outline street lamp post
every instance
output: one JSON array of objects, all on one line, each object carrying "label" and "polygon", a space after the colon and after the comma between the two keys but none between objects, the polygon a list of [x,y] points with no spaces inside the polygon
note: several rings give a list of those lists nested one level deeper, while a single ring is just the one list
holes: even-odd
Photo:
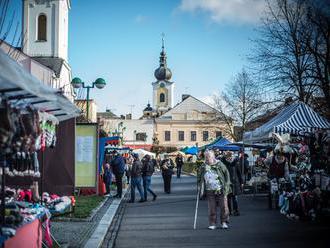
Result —
[{"label": "street lamp post", "polygon": [[93,82],[91,86],[85,84],[80,78],[76,77],[72,80],[71,84],[75,89],[84,88],[88,89],[87,90],[86,105],[86,114],[87,122],[89,119],[89,90],[92,88],[94,88],[94,86],[99,89],[103,89],[105,87],[106,83],[104,79],[102,78],[97,78],[95,82]]}]

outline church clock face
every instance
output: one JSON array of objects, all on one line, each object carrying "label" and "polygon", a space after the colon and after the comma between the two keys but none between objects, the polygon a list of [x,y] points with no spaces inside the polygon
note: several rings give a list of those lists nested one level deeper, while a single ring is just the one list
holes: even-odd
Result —
[{"label": "church clock face", "polygon": [[160,88],[164,88],[165,86],[166,85],[162,82],[161,84],[160,82]]}]

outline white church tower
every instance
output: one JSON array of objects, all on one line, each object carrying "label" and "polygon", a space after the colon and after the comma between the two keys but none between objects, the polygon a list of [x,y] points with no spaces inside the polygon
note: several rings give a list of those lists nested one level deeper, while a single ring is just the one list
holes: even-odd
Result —
[{"label": "white church tower", "polygon": [[160,54],[160,63],[159,67],[155,70],[154,75],[158,81],[152,83],[153,89],[153,109],[160,115],[166,112],[173,107],[174,101],[174,82],[169,81],[172,76],[172,72],[167,66],[165,49],[164,48],[164,39],[162,39],[162,50]]},{"label": "white church tower", "polygon": [[61,58],[67,62],[68,60],[68,12],[70,8],[70,0],[24,0],[23,29],[24,40],[23,47],[23,52],[32,57],[52,57]]},{"label": "white church tower", "polygon": [[71,7],[71,3],[70,0],[23,0],[23,33],[22,48],[23,52],[33,58],[33,59],[54,71],[54,79],[52,83],[52,87],[57,88],[61,88],[66,96],[71,100],[73,100],[73,91],[70,85],[71,79],[71,69],[68,63],[68,13]]}]

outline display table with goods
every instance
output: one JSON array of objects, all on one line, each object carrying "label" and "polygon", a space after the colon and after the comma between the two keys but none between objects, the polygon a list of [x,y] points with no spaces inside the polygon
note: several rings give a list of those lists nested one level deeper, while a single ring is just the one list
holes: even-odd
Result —
[{"label": "display table with goods", "polygon": [[[0,174],[2,175],[2,197],[1,201],[2,205],[1,242],[5,242],[5,246],[20,247],[19,244],[26,239],[25,235],[30,235],[34,247],[44,239],[47,246],[51,246],[52,241],[50,235],[49,220],[52,213],[61,213],[71,206],[72,201],[70,197],[61,197],[44,193],[41,200],[39,193],[38,181],[41,175],[39,168],[39,162],[37,156],[37,151],[43,151],[48,147],[54,147],[56,143],[56,127],[58,120],[52,115],[45,112],[41,112],[29,106],[23,108],[19,108],[3,99],[1,104],[3,108],[0,108],[0,117],[5,121],[0,124],[2,141],[0,145],[2,149],[1,164]],[[34,181],[30,188],[26,189],[20,188],[16,189],[5,187],[5,177],[29,177]],[[43,235],[40,236],[40,230],[43,230]],[[6,128],[11,131],[6,133]],[[8,124],[7,128],[4,123]]]},{"label": "display table with goods", "polygon": [[[56,145],[56,131],[59,121],[70,119],[78,115],[80,111],[66,98],[56,90],[43,84],[26,71],[18,64],[0,50],[0,146],[0,176],[1,180],[0,245],[7,247],[32,247],[51,246],[52,242],[50,233],[49,222],[51,215],[50,211],[41,199],[38,185],[42,178],[37,154]],[[11,188],[7,187],[6,181],[10,178],[26,178],[33,185],[24,187],[17,185]]]},{"label": "display table with goods", "polygon": [[269,168],[264,164],[264,158],[259,157],[256,161],[253,167],[253,171],[251,179],[246,182],[246,186],[251,187],[253,191],[254,194],[268,192],[269,185],[268,172]]},{"label": "display table with goods", "polygon": [[291,219],[315,220],[323,217],[326,213],[330,213],[329,197],[330,189],[329,163],[324,163],[320,160],[314,161],[311,160],[311,155],[321,157],[327,160],[328,158],[322,155],[327,154],[325,150],[329,148],[318,143],[312,138],[301,138],[299,143],[293,143],[279,144],[275,149],[275,154],[281,153],[286,155],[285,163],[285,175],[282,177],[276,177],[270,170],[268,174],[271,177],[269,181],[270,189],[269,206],[279,208],[280,213]]}]

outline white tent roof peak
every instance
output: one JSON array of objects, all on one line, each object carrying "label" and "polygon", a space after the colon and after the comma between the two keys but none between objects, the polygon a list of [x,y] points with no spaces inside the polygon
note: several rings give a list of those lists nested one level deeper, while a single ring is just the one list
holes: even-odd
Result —
[{"label": "white tent roof peak", "polygon": [[326,119],[321,116],[310,107],[304,103],[298,102],[290,105],[284,109],[277,115],[269,121],[253,131],[244,133],[244,141],[253,141],[264,140],[270,138],[273,132],[278,133],[289,133],[299,135],[314,132],[312,131],[323,129],[330,129],[330,123]]}]

